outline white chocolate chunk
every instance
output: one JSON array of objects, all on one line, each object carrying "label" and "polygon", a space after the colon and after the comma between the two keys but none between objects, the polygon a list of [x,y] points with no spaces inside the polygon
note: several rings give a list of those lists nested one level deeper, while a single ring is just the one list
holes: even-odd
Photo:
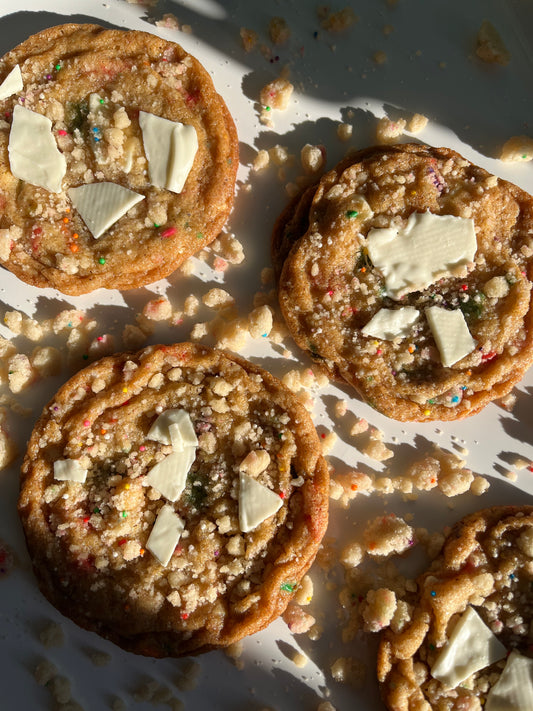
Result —
[{"label": "white chocolate chunk", "polygon": [[484,709],[486,711],[524,711],[528,709],[533,709],[533,659],[524,656],[514,650],[510,654],[500,678],[490,690]]},{"label": "white chocolate chunk", "polygon": [[94,238],[99,238],[136,204],[145,197],[116,183],[106,182],[99,183],[92,183],[69,189],[68,194],[74,206],[79,213]]},{"label": "white chocolate chunk", "polygon": [[198,441],[191,418],[185,410],[175,410],[176,415],[168,427],[169,435],[173,449],[176,453],[182,451],[186,448],[194,448],[198,445]]},{"label": "white chocolate chunk", "polygon": [[163,566],[166,566],[170,560],[179,541],[181,534],[184,529],[184,523],[169,504],[165,504],[160,510],[146,544],[146,547]]},{"label": "white chocolate chunk", "polygon": [[485,624],[474,609],[469,606],[460,618],[453,630],[449,639],[440,652],[431,669],[431,675],[451,688],[457,687],[473,673],[490,665],[506,656],[507,651],[505,647]]},{"label": "white chocolate chunk", "polygon": [[367,250],[374,267],[382,271],[389,296],[396,299],[410,292],[423,289],[442,278],[451,275],[452,271],[473,261],[477,248],[477,243],[473,220],[449,215],[435,215],[429,212],[411,214],[405,228],[376,228],[369,231],[367,238]]},{"label": "white chocolate chunk", "polygon": [[0,85],[0,101],[23,90],[23,82],[20,67],[17,63],[11,71]]},{"label": "white chocolate chunk", "polygon": [[440,354],[442,363],[445,367],[449,367],[463,358],[475,348],[476,344],[469,331],[462,312],[458,309],[449,311],[436,305],[425,309],[425,313],[431,330]]},{"label": "white chocolate chunk", "polygon": [[282,501],[279,495],[269,489],[245,473],[240,472],[239,500],[239,525],[242,532],[245,533],[255,529],[258,525],[277,512],[282,507]]},{"label": "white chocolate chunk", "polygon": [[154,465],[147,475],[144,480],[144,484],[154,488],[167,499],[172,502],[177,501],[181,495],[186,485],[187,477],[196,455],[196,447],[186,447],[181,451],[172,453],[168,455],[161,461]]},{"label": "white chocolate chunk", "polygon": [[198,140],[196,131],[194,127],[167,119],[140,110],[139,115],[139,122],[142,131],[144,148],[149,162],[150,181],[155,187],[164,188],[176,193],[181,192],[191,169],[198,149]]},{"label": "white chocolate chunk", "polygon": [[81,466],[78,460],[70,459],[65,459],[63,460],[56,460],[54,463],[54,479],[62,481],[71,481],[81,483],[86,482],[87,470]]},{"label": "white chocolate chunk", "polygon": [[[182,409],[168,409],[161,413],[153,423],[147,435],[147,439],[155,440],[165,445],[172,445],[175,451],[182,451],[177,447],[184,446],[197,446],[198,442],[192,421],[188,412]],[[170,427],[177,424],[177,428],[173,428],[174,442],[172,439]]]},{"label": "white chocolate chunk", "polygon": [[418,318],[419,314],[418,310],[413,307],[404,307],[397,310],[381,308],[361,330],[364,335],[387,340],[393,340],[398,337],[404,338],[410,335],[412,330],[412,326]]},{"label": "white chocolate chunk", "polygon": [[61,192],[61,184],[66,171],[66,161],[64,156],[59,150],[52,132],[52,121],[47,117],[16,104],[13,110],[13,119],[9,139],[8,151],[11,172],[17,178],[55,193]]}]

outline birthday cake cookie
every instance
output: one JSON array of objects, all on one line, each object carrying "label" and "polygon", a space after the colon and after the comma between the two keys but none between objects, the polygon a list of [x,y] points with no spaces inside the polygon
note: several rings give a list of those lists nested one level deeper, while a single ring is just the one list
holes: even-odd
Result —
[{"label": "birthday cake cookie", "polygon": [[449,149],[407,144],[395,147],[379,147],[363,150],[330,171],[278,220],[273,237],[274,262],[280,272],[278,301],[295,342],[333,375],[348,382],[377,410],[397,420],[452,420],[474,414],[492,400],[507,394],[520,379],[533,360],[531,277],[533,246],[533,198],[516,186],[495,177]]},{"label": "birthday cake cookie", "polygon": [[41,31],[0,59],[0,198],[2,217],[0,228],[0,263],[24,281],[39,287],[54,287],[67,294],[82,294],[100,287],[130,289],[164,278],[218,235],[232,207],[238,158],[238,143],[233,119],[204,67],[178,45],[145,32],[112,30],[93,25],[66,24]]},{"label": "birthday cake cookie", "polygon": [[418,591],[407,602],[408,613],[394,628],[383,632],[378,658],[378,674],[384,700],[390,711],[492,711],[520,711],[533,708],[533,662],[531,628],[533,609],[533,506],[508,506],[484,510],[468,516],[455,526],[446,540],[441,553],[418,582]]},{"label": "birthday cake cookie", "polygon": [[172,346],[153,346],[134,354],[120,354],[102,359],[78,373],[60,389],[35,425],[23,464],[19,511],[38,583],[45,596],[66,616],[133,652],[157,657],[186,655],[228,645],[266,626],[284,611],[315,556],[328,523],[329,476],[316,431],[304,407],[276,378],[248,362],[215,350],[186,343]]}]

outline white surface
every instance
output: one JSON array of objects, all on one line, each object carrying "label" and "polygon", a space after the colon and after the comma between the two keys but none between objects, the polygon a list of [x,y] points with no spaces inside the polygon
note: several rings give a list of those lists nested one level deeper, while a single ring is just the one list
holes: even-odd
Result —
[{"label": "white surface", "polygon": [[[438,3],[400,0],[393,9],[383,0],[353,1],[360,22],[346,33],[331,35],[320,29],[314,2],[267,3],[248,0],[162,2],[158,11],[118,0],[46,0],[1,0],[0,51],[5,52],[32,33],[65,21],[95,21],[156,32],[179,42],[204,63],[235,117],[241,144],[240,183],[247,181],[248,166],[256,151],[280,143],[297,156],[304,143],[323,144],[332,167],[350,146],[363,147],[374,142],[376,115],[407,116],[417,111],[430,117],[429,125],[417,138],[435,145],[446,145],[498,175],[533,192],[533,164],[505,165],[494,158],[509,136],[532,133],[533,99],[530,89],[532,53],[528,30],[533,24],[531,3],[485,0]],[[0,610],[2,709],[52,709],[49,691],[36,685],[31,673],[37,661],[46,656],[71,680],[74,696],[86,711],[109,708],[114,693],[123,697],[129,709],[142,711],[151,707],[132,698],[132,692],[148,677],[172,687],[188,708],[228,711],[256,711],[267,706],[280,711],[315,710],[327,687],[336,710],[377,711],[382,708],[374,676],[376,638],[359,632],[354,642],[342,643],[336,584],[343,578],[338,566],[328,574],[313,568],[316,594],[308,610],[317,616],[325,631],[319,643],[291,635],[281,620],[245,642],[240,672],[222,652],[200,657],[199,687],[182,693],[174,685],[181,661],[146,659],[127,654],[62,618],[40,595],[30,568],[16,511],[20,457],[11,468],[0,473],[0,537],[16,551],[17,565],[9,577],[0,579],[2,605]],[[382,430],[396,457],[389,462],[392,473],[426,453],[434,440],[447,450],[468,449],[468,466],[491,479],[491,490],[480,499],[465,495],[451,501],[435,491],[407,504],[391,496],[356,499],[347,511],[332,503],[329,536],[338,546],[361,531],[366,521],[381,513],[414,514],[414,525],[440,530],[471,510],[497,503],[531,502],[533,474],[523,469],[514,486],[503,476],[517,456],[533,459],[533,372],[518,387],[518,399],[512,414],[492,404],[475,417],[454,424],[401,424],[383,417],[352,396],[349,388],[329,387],[318,395],[313,418],[321,431],[331,427],[336,398],[347,398],[350,409]],[[136,314],[153,294],[165,294],[177,305],[191,292],[201,295],[219,282],[236,297],[243,315],[252,308],[252,294],[260,288],[260,270],[268,264],[271,225],[287,199],[274,167],[251,178],[252,192],[239,188],[229,227],[243,244],[247,259],[221,276],[200,262],[195,277],[176,277],[134,292],[102,292],[75,298],[26,286],[4,270],[0,275],[0,309],[16,308],[40,318],[57,313],[69,304],[86,309],[99,323],[99,332],[120,336],[123,323],[133,323]],[[288,63],[296,89],[287,112],[274,116],[275,132],[260,125],[256,102],[260,88]],[[244,26],[258,30],[261,42],[269,45],[266,27],[271,16],[284,15],[293,31],[287,47],[275,48],[272,63],[257,50],[247,55],[240,47],[239,29]],[[482,64],[472,52],[476,31],[485,17],[498,26],[513,57],[507,68]],[[21,398],[34,412],[28,419],[11,415],[10,424],[21,449],[42,406],[71,372],[40,382]],[[334,424],[339,438],[329,460],[340,474],[354,467],[366,472],[386,470],[357,451],[343,419]],[[282,358],[278,349],[251,342],[246,354],[277,375],[308,363],[293,347],[293,359]],[[360,689],[331,680],[330,665],[342,655],[367,662],[366,682]],[[194,31],[192,35],[157,29],[143,17],[171,11]],[[61,622],[66,637],[64,646],[45,650],[37,633],[52,620]],[[171,342],[187,339],[193,320],[176,327],[158,326],[152,341]],[[349,118],[354,127],[353,140],[343,145],[336,136],[336,124]],[[311,659],[301,670],[285,657],[289,649],[301,648]],[[96,649],[112,654],[110,665],[95,668],[87,653]],[[378,49],[386,52],[388,61],[378,67],[371,58]],[[35,345],[20,337],[15,342],[28,353]],[[412,565],[419,571],[428,563],[422,554]],[[212,312],[202,309],[197,321],[212,319]],[[301,172],[296,167],[287,169],[287,181]],[[395,28],[388,37],[382,31],[387,23]]]}]

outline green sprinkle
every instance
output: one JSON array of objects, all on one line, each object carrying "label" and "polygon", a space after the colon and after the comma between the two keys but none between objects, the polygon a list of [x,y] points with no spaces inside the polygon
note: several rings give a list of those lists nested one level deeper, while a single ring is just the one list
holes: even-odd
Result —
[{"label": "green sprinkle", "polygon": [[265,109],[266,111],[270,111],[271,109],[271,107],[270,106],[266,106]]},{"label": "green sprinkle", "polygon": [[81,357],[85,360],[87,360],[89,358],[88,354],[85,354]]},{"label": "green sprinkle", "polygon": [[154,227],[155,228],[159,228],[161,225],[155,222],[153,223]]},{"label": "green sprinkle", "polygon": [[104,257],[100,257],[99,260],[98,260],[101,265],[103,265],[107,262],[106,261]]},{"label": "green sprinkle", "polygon": [[522,157],[523,160],[526,160],[528,156],[526,155],[528,154],[523,154]]},{"label": "green sprinkle", "polygon": [[100,514],[101,512],[99,508],[97,507],[96,506],[93,510],[93,513],[96,514]]},{"label": "green sprinkle", "polygon": [[61,69],[61,63],[60,65],[59,63],[55,65],[55,70],[58,71]]},{"label": "green sprinkle", "polygon": [[124,518],[128,517],[126,516],[128,515],[126,511],[122,511],[121,513],[121,517]]},{"label": "green sprinkle", "polygon": [[357,210],[348,210],[346,213],[346,217],[350,218],[354,218],[358,216],[358,214],[359,214]]},{"label": "green sprinkle", "polygon": [[203,233],[199,232],[198,234],[197,232],[196,238],[199,239],[203,239],[204,236]]},{"label": "green sprinkle", "polygon": [[295,584],[287,583],[283,583],[280,587],[280,589],[286,592],[292,593],[296,587]]},{"label": "green sprinkle", "polygon": [[427,402],[428,404],[433,405],[435,404],[435,399],[429,399]]},{"label": "green sprinkle", "polygon": [[100,104],[104,104],[105,103],[105,99],[101,98],[99,101]]}]

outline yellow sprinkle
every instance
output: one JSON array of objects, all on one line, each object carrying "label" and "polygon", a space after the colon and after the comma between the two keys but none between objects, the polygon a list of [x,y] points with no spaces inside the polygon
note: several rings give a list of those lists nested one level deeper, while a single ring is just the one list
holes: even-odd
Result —
[{"label": "yellow sprinkle", "polygon": [[425,410],[424,413],[425,416],[429,416],[430,414],[430,410]]},{"label": "yellow sprinkle", "polygon": [[127,483],[124,488],[127,490],[129,490],[130,489],[130,485],[131,484]]},{"label": "yellow sprinkle", "polygon": [[128,388],[126,387],[124,387],[123,390],[124,393],[127,393],[128,392]]}]

